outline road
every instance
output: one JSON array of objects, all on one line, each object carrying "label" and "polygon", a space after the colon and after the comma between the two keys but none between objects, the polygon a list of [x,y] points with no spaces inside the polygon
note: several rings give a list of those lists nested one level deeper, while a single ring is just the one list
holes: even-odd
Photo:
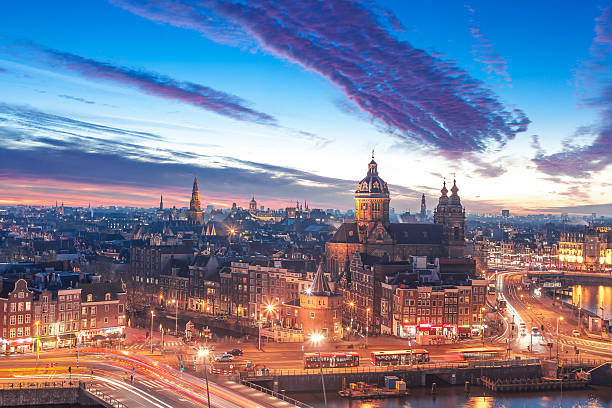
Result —
[{"label": "road", "polygon": [[[0,373],[4,380],[49,379],[77,379],[94,384],[95,388],[111,396],[129,407],[186,408],[207,406],[206,384],[203,379],[181,372],[165,364],[129,352],[112,352],[91,350],[81,352],[77,369],[74,353],[58,352],[45,354],[45,357],[37,362],[32,356],[17,358],[8,358],[0,360]],[[220,383],[210,381],[210,398],[212,407],[225,408],[251,407],[258,408],[286,408],[292,405],[242,385],[228,381]],[[48,367],[51,363],[55,363],[55,367]]]},{"label": "road", "polygon": [[[531,291],[523,289],[521,280],[525,273],[510,272],[498,275],[498,287],[508,306],[506,316],[510,325],[514,322],[515,331],[510,330],[506,335],[514,352],[531,353],[540,357],[544,356],[566,358],[603,358],[612,358],[612,342],[603,340],[593,339],[586,337],[584,331],[577,337],[572,335],[572,331],[579,328],[578,321],[576,317],[561,308],[550,299],[544,296],[537,296]],[[532,327],[536,327],[540,330],[544,327],[543,335],[532,336]],[[525,335],[521,335],[520,329],[521,322],[526,329]],[[575,354],[578,349],[580,354]]]}]

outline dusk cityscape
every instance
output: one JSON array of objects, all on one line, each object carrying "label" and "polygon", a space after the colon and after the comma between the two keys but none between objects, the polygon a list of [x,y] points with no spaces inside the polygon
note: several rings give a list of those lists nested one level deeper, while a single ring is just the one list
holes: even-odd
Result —
[{"label": "dusk cityscape", "polygon": [[535,2],[343,0],[108,0],[43,2],[26,0],[0,3],[0,378],[0,407],[315,408],[461,407],[466,408],[612,407],[612,3],[606,2]]}]

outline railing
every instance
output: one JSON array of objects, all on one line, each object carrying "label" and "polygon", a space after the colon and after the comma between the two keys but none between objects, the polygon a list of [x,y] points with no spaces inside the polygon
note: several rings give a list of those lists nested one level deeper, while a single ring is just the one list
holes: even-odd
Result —
[{"label": "railing", "polygon": [[4,382],[0,383],[0,389],[23,389],[27,388],[30,389],[53,388],[79,388],[79,381],[75,380],[69,380],[67,381],[32,381],[14,382],[6,383]]},{"label": "railing", "polygon": [[85,383],[81,383],[81,388],[91,395],[105,404],[113,408],[128,408],[127,406],[113,397],[97,389],[93,385]]},{"label": "railing", "polygon": [[240,380],[240,383],[244,385],[259,391],[270,395],[278,399],[280,399],[300,408],[315,408],[311,406],[300,401],[299,401],[280,393],[271,390],[248,381],[244,380]]},{"label": "railing", "polygon": [[559,364],[566,366],[578,366],[589,367],[587,366],[595,367],[608,362],[612,361],[611,359],[589,359],[574,358],[570,359],[561,359]]},{"label": "railing", "polygon": [[[446,369],[500,367],[511,367],[540,364],[540,359],[522,359],[516,360],[498,361],[494,360],[474,361],[467,361],[452,363],[447,363],[439,362],[410,365],[395,365],[381,366],[359,367],[323,368],[324,375],[337,374],[358,374],[379,373],[398,372],[415,371],[438,370]],[[249,378],[285,376],[312,375],[320,375],[320,368],[312,368],[310,369],[271,369],[267,374],[256,372],[241,372],[241,376]]]}]

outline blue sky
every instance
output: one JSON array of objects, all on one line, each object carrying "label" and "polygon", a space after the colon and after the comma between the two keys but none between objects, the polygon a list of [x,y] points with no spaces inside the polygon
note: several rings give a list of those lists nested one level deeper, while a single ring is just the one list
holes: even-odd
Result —
[{"label": "blue sky", "polygon": [[255,2],[164,0],[111,1],[5,2],[0,6],[0,137],[6,140],[0,152],[0,186],[6,193],[0,203],[50,204],[58,200],[77,205],[117,204],[153,205],[162,191],[171,205],[183,206],[188,202],[191,177],[199,176],[203,203],[217,205],[246,202],[253,193],[261,203],[277,208],[305,198],[316,206],[350,208],[355,183],[364,173],[373,147],[382,177],[391,185],[393,208],[417,210],[421,192],[433,207],[443,180],[456,175],[463,199],[473,212],[506,208],[525,210],[612,202],[609,172],[611,141],[609,79],[610,3],[602,1],[579,5],[575,2],[405,2],[385,1],[356,3],[339,0],[296,5],[285,1]]}]

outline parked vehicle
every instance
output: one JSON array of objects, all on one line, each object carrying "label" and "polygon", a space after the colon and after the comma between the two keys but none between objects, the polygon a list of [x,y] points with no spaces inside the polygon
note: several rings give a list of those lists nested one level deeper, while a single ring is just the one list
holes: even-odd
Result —
[{"label": "parked vehicle", "polygon": [[578,337],[580,336],[580,332],[578,330],[574,329],[572,332],[572,334],[574,337]]},{"label": "parked vehicle", "polygon": [[221,362],[230,362],[232,361],[234,357],[231,355],[227,354],[223,354],[223,355],[217,357],[216,360],[216,361]]},{"label": "parked vehicle", "polygon": [[233,349],[228,351],[224,354],[229,354],[235,356],[239,356],[243,355],[243,351],[241,349],[235,348]]}]

